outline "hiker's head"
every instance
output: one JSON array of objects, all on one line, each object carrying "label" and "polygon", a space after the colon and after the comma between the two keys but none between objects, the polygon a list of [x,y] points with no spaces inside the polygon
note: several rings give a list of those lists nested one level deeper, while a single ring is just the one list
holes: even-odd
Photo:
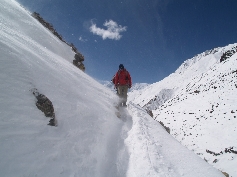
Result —
[{"label": "hiker's head", "polygon": [[122,64],[120,64],[119,67],[120,70],[123,70],[124,69],[124,65]]}]

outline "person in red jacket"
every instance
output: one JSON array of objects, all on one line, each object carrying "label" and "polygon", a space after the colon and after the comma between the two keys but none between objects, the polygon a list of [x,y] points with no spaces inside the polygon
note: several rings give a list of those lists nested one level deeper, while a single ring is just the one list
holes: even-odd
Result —
[{"label": "person in red jacket", "polygon": [[119,69],[115,75],[114,80],[115,87],[118,91],[118,94],[121,100],[120,102],[120,106],[126,106],[127,98],[127,94],[128,88],[131,88],[132,84],[131,76],[130,76],[129,72],[125,69],[123,64],[120,64],[119,67]]}]

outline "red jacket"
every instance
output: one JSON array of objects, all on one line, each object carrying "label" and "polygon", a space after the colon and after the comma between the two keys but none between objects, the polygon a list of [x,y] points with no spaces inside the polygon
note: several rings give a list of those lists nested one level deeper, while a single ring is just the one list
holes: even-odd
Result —
[{"label": "red jacket", "polygon": [[122,69],[124,70],[120,70],[116,73],[115,78],[115,86],[117,87],[119,85],[126,85],[130,88],[132,86],[132,82],[131,77],[129,73],[126,69]]}]

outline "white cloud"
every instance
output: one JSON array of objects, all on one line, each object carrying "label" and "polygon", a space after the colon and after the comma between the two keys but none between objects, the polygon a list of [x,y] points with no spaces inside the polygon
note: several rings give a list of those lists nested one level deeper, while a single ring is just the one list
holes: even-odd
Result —
[{"label": "white cloud", "polygon": [[119,33],[126,31],[127,26],[123,27],[112,20],[108,20],[110,21],[106,21],[103,25],[108,28],[106,29],[98,28],[92,21],[92,25],[90,27],[90,32],[92,32],[92,33],[100,36],[105,40],[106,38],[111,39],[118,40],[123,36]]}]

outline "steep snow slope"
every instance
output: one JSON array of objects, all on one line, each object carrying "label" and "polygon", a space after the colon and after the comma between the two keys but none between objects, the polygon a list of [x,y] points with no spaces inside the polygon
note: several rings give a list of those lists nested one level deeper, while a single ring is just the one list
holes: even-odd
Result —
[{"label": "steep snow slope", "polygon": [[[123,123],[117,119],[114,113],[115,109],[113,105],[117,99],[113,93],[82,72],[66,60],[70,58],[73,58],[74,54],[69,47],[62,43],[47,30],[44,28],[14,1],[1,1],[0,4],[1,11],[0,16],[0,45],[1,55],[0,66],[1,76],[0,107],[1,121],[0,138],[1,144],[0,151],[1,157],[0,166],[1,176],[72,176],[110,176],[110,174],[116,174],[117,170],[112,163],[116,161],[116,153],[107,151],[109,143],[115,143],[123,142],[119,134]],[[36,108],[34,95],[29,91],[33,88],[36,88],[50,99],[54,105],[57,121],[58,119],[58,127],[51,127],[47,125],[49,119],[45,117],[43,113]],[[120,173],[125,173],[126,168]],[[121,161],[126,165],[126,162]]]},{"label": "steep snow slope", "polygon": [[[181,177],[216,177],[223,176],[221,172],[212,167],[179,143],[164,130],[157,122],[147,115],[143,109],[131,103],[128,109],[121,110],[122,118],[117,119],[115,105],[118,101],[116,95],[109,89],[103,86],[77,68],[70,62],[74,55],[70,48],[55,37],[32,17],[13,0],[0,0],[0,6],[0,96],[0,176],[65,176],[84,177],[88,176],[103,177],[109,176],[121,177],[125,176],[134,177],[140,176]],[[45,95],[52,101],[58,123],[57,127],[47,125],[49,120],[35,105],[36,100],[31,91],[36,88],[41,93]]]},{"label": "steep snow slope", "polygon": [[237,145],[236,130],[237,132],[237,99],[236,95],[237,83],[237,53],[223,62],[219,62],[221,57],[224,52],[232,49],[236,50],[236,43],[231,45],[205,52],[195,57],[184,62],[177,70],[177,71],[161,81],[151,85],[141,90],[141,95],[132,92],[129,96],[131,102],[138,104],[146,109],[152,110],[155,119],[162,122],[171,129],[171,134],[184,145],[214,166],[219,169],[227,172],[234,176],[237,176],[237,171],[235,167],[237,163],[236,157]]}]

